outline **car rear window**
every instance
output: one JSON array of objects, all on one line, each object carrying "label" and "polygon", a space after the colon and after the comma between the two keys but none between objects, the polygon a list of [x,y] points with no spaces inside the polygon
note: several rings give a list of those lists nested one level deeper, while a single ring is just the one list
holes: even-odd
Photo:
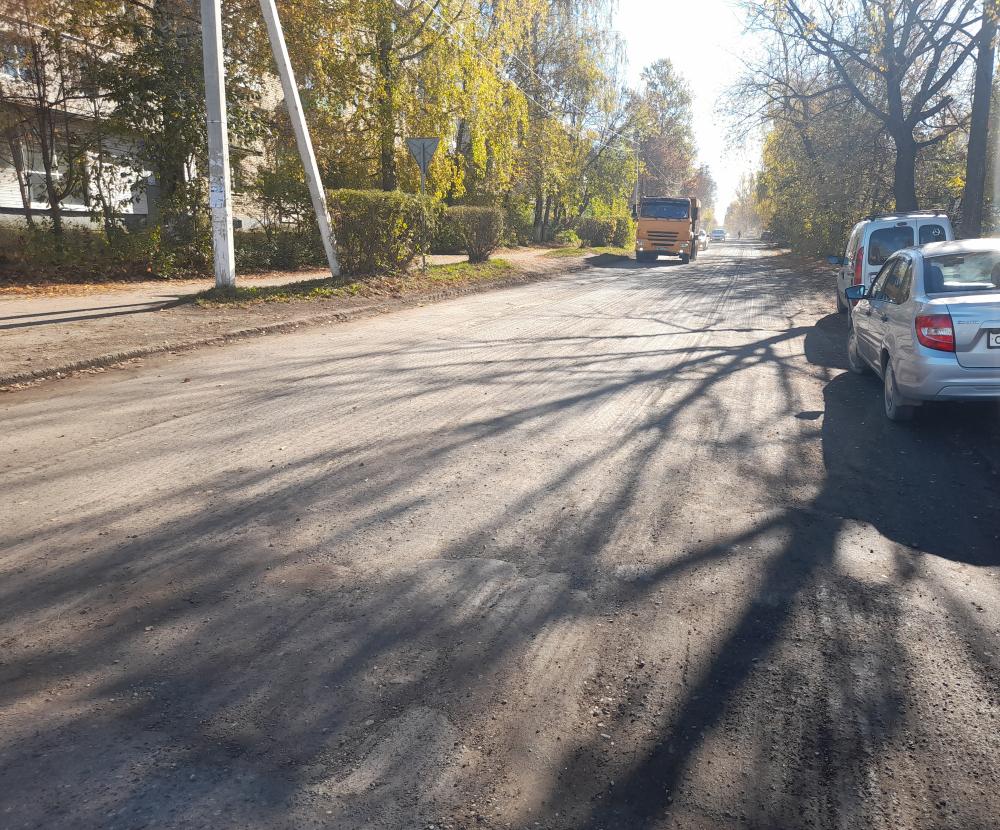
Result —
[{"label": "car rear window", "polygon": [[939,224],[925,224],[920,227],[918,233],[919,245],[945,241],[947,239],[944,227]]},{"label": "car rear window", "polygon": [[935,256],[926,258],[924,264],[924,275],[925,291],[932,294],[956,292],[1000,292],[1000,251],[987,251]]},{"label": "car rear window", "polygon": [[908,226],[898,226],[875,230],[870,234],[868,249],[868,263],[872,265],[883,265],[894,252],[914,244],[913,229]]}]

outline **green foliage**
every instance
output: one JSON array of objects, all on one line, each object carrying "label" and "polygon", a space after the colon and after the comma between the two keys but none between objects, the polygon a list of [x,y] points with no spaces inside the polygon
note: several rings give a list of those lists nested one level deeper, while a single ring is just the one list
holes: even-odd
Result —
[{"label": "green foliage", "polygon": [[557,232],[553,238],[553,241],[560,246],[577,248],[582,245],[582,241],[578,234],[573,229],[567,229]]},{"label": "green foliage", "polygon": [[336,232],[339,260],[344,273],[350,275],[367,275],[402,272],[418,254],[428,251],[442,210],[435,201],[397,191],[353,190],[329,191],[329,204]]},{"label": "green foliage", "polygon": [[448,209],[446,221],[454,226],[458,235],[463,241],[464,248],[468,254],[470,263],[485,262],[500,244],[503,234],[503,213],[496,207],[456,206]]},{"label": "green foliage", "polygon": [[165,242],[164,229],[160,226],[129,232],[121,230],[109,237],[93,228],[65,226],[60,237],[55,236],[46,224],[37,224],[33,229],[0,225],[0,268],[5,276],[16,277],[25,282],[46,281],[60,282],[145,279],[202,276],[208,273],[211,257],[210,248],[192,242],[185,245]]},{"label": "green foliage", "polygon": [[508,199],[503,206],[504,218],[504,231],[503,244],[511,247],[529,245],[533,239],[533,215],[529,204],[523,201],[514,199]]},{"label": "green foliage", "polygon": [[635,242],[636,224],[629,215],[625,214],[613,217],[614,225],[614,229],[611,237],[610,246],[620,248],[628,248],[633,247]]},{"label": "green foliage", "polygon": [[616,220],[611,218],[605,218],[583,217],[576,223],[576,231],[580,238],[590,247],[604,247],[609,246],[615,236]]},{"label": "green foliage", "polygon": [[[862,216],[894,208],[892,144],[879,123],[855,105],[846,110],[832,111],[816,117],[805,131],[784,123],[777,124],[764,141],[763,169],[753,187],[737,204],[752,200],[754,215],[759,214],[761,226],[799,252],[818,255],[842,254],[850,229]],[[917,160],[917,192],[921,205],[951,209],[962,191],[964,147],[957,136],[924,148]],[[850,131],[836,128],[847,118],[853,126]]]},{"label": "green foliage", "polygon": [[458,254],[466,252],[464,239],[456,222],[452,221],[449,215],[450,211],[444,211],[441,221],[437,222],[431,244],[430,252],[436,254]]},{"label": "green foliage", "polygon": [[244,231],[236,233],[234,241],[237,271],[248,272],[266,270],[297,270],[309,267],[321,268],[327,265],[326,255],[317,229],[314,225],[303,230]]}]

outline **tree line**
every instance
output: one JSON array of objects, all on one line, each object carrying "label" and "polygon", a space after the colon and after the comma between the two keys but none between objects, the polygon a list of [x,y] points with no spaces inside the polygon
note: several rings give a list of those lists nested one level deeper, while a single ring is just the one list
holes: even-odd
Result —
[{"label": "tree line", "polygon": [[760,170],[741,206],[777,236],[810,253],[838,252],[850,226],[866,213],[942,208],[958,218],[963,236],[978,236],[992,224],[992,193],[986,193],[997,5],[995,0],[750,0],[744,3],[749,28],[762,46],[725,99],[738,141],[763,125],[765,132]]},{"label": "tree line", "polygon": [[[697,194],[710,210],[716,189],[709,170],[696,164],[689,85],[666,59],[645,68],[639,89],[628,87],[623,44],[613,28],[613,0],[287,0],[278,6],[325,187],[417,191],[420,178],[402,140],[408,136],[438,136],[443,139],[429,171],[428,192],[450,204],[494,205],[504,210],[513,241],[546,240],[578,217],[624,215],[637,189],[648,193]],[[66,203],[83,203],[109,240],[128,233],[123,217],[137,190],[156,182],[156,240],[180,249],[205,237],[205,114],[198,0],[0,0],[0,42],[8,83],[0,84],[0,130],[7,162],[16,172],[27,225],[57,238],[63,234]],[[309,201],[286,113],[278,95],[266,33],[256,0],[223,0],[227,101],[235,185],[265,228],[307,222]]]}]

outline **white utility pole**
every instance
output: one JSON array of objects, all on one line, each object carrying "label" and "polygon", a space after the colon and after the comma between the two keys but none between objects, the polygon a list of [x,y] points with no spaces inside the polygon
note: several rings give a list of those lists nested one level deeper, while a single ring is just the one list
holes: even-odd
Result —
[{"label": "white utility pole", "polygon": [[225,78],[221,16],[221,0],[201,0],[201,13],[207,120],[209,202],[212,220],[214,267],[217,288],[235,286],[235,268],[230,171],[225,94]]},{"label": "white utility pole", "polygon": [[272,51],[279,74],[286,103],[295,135],[299,152],[331,273],[335,277],[341,275],[326,201],[315,157],[282,30],[274,0],[260,0],[260,5],[267,28]]}]

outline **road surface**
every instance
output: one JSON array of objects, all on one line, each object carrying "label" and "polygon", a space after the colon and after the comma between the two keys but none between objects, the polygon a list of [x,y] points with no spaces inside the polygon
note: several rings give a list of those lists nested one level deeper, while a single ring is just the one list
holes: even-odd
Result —
[{"label": "road surface", "polygon": [[151,360],[139,369],[48,384],[4,397],[0,489],[0,827],[7,828],[807,828],[988,828],[1000,817],[1000,420],[995,406],[931,408],[911,427],[882,419],[879,382],[845,372],[843,319],[832,312],[831,279],[747,243],[713,247],[691,266],[623,264],[366,320]]}]

